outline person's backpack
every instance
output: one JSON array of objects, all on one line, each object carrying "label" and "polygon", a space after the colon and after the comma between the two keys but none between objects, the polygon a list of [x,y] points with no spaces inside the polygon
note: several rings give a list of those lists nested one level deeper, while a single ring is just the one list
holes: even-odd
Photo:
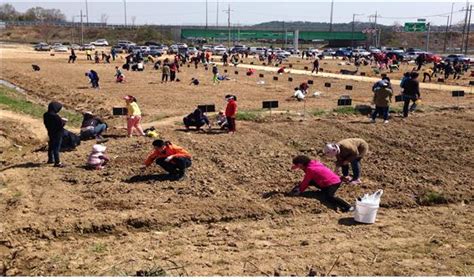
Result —
[{"label": "person's backpack", "polygon": [[61,146],[61,152],[74,150],[76,147],[80,145],[81,141],[79,136],[65,129],[64,129]]}]

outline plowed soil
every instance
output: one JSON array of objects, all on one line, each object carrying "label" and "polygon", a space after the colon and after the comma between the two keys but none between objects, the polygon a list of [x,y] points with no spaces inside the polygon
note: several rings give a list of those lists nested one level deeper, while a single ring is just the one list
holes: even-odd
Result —
[{"label": "plowed soil", "polygon": [[[264,86],[257,86],[258,78],[232,74],[234,80],[212,85],[210,71],[184,67],[179,75],[181,83],[159,84],[160,73],[148,68],[144,73],[126,72],[127,84],[114,84],[114,65],[88,63],[81,54],[76,65],[67,64],[67,54],[34,53],[23,47],[2,50],[2,78],[23,87],[32,99],[44,104],[54,99],[77,111],[91,110],[105,117],[113,125],[106,135],[110,165],[102,171],[90,171],[83,168],[94,141],[83,142],[75,151],[61,154],[67,167],[58,170],[45,164],[44,140],[33,142],[17,138],[28,148],[8,150],[1,162],[0,193],[0,275],[130,275],[160,267],[169,275],[307,275],[311,271],[318,275],[472,275],[474,254],[473,241],[473,158],[474,115],[472,94],[455,102],[448,91],[423,91],[422,111],[405,120],[394,114],[389,124],[370,124],[365,116],[333,114],[301,117],[303,103],[285,101],[294,86],[309,77],[295,76],[295,82],[280,81],[273,83],[269,72]],[[370,144],[370,154],[362,161],[363,184],[356,186],[344,185],[337,194],[351,203],[360,195],[380,189],[384,191],[376,223],[372,225],[355,224],[350,213],[340,213],[319,200],[318,192],[312,189],[299,198],[285,195],[303,175],[290,170],[291,157],[303,153],[319,159],[332,167],[332,161],[320,155],[325,142],[338,140],[348,137],[362,137]],[[122,119],[110,116],[112,105],[124,106],[120,97],[126,94],[136,95],[144,113],[145,128],[153,124],[163,137],[189,150],[193,155],[193,164],[184,181],[168,182],[157,165],[141,172],[140,164],[151,149],[152,138],[126,138]],[[238,121],[238,133],[232,136],[214,130],[208,133],[181,131],[178,121],[198,104],[215,104],[224,107],[223,96],[228,93],[238,94],[240,110],[259,110],[262,100],[275,99],[281,101],[280,110],[257,121]],[[335,91],[306,101],[307,112],[318,109],[332,110],[338,96]],[[370,104],[370,83],[354,82],[353,98],[356,104]],[[98,69],[102,84],[101,90],[88,89],[84,73],[88,68]],[[326,79],[314,78],[313,90],[321,90]],[[199,77],[204,83],[197,87],[187,85],[191,77]],[[18,133],[26,127],[12,125],[7,131],[9,135]],[[346,81],[331,79],[332,83],[343,89]],[[32,72],[31,64],[40,64],[41,72]],[[4,114],[1,125],[13,120]]]}]

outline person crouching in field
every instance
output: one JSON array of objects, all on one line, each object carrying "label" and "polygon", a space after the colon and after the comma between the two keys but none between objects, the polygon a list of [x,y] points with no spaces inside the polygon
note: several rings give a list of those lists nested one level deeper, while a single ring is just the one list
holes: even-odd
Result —
[{"label": "person crouching in field", "polygon": [[375,123],[377,115],[384,117],[384,123],[388,123],[389,111],[389,105],[391,101],[393,93],[389,86],[389,85],[386,81],[382,80],[377,87],[374,88],[374,93],[373,102],[375,105],[375,109],[372,114],[371,119],[372,123]]},{"label": "person crouching in field", "polygon": [[334,204],[344,212],[347,212],[351,210],[351,205],[342,199],[334,195],[341,185],[341,181],[340,177],[322,163],[315,160],[311,160],[308,156],[300,155],[293,158],[293,163],[292,170],[301,169],[305,174],[304,178],[290,193],[290,195],[301,195],[310,185],[319,188],[324,199],[329,202]]},{"label": "person crouching in field", "polygon": [[189,131],[190,127],[196,127],[196,130],[200,131],[202,126],[207,125],[210,129],[210,123],[208,118],[198,107],[194,112],[190,114],[183,118],[183,122],[187,131],[188,129]]},{"label": "person crouching in field", "polygon": [[[363,157],[368,153],[369,147],[368,143],[364,140],[359,138],[351,138],[345,139],[337,143],[329,143],[324,147],[323,151],[326,156],[332,157],[336,157],[336,171],[340,167],[342,168],[343,180],[352,184],[360,184],[361,182],[360,178],[361,172],[361,165],[360,163]],[[349,164],[351,165],[353,173],[353,177],[349,177]]]},{"label": "person crouching in field", "polygon": [[145,134],[141,126],[140,122],[142,117],[141,116],[141,112],[137,103],[137,99],[134,96],[128,95],[123,98],[126,102],[127,108],[127,129],[128,137],[132,137],[134,127],[136,129],[139,136],[145,136]]},{"label": "person crouching in field", "polygon": [[120,70],[118,66],[115,67],[116,71],[116,74],[113,76],[116,77],[116,81],[117,83],[121,83],[125,81],[125,79],[124,75],[121,70]]},{"label": "person crouching in field", "polygon": [[92,150],[87,161],[87,168],[95,170],[99,170],[103,169],[110,159],[109,158],[105,153],[106,147],[100,144],[94,144]]},{"label": "person crouching in field", "polygon": [[155,140],[153,143],[154,150],[149,154],[144,163],[145,167],[141,167],[144,169],[152,164],[156,159],[156,164],[160,165],[165,171],[167,171],[173,180],[180,180],[184,178],[186,169],[192,166],[191,154],[181,147],[176,145],[171,144],[171,142],[167,141],[159,140]]},{"label": "person crouching in field", "polygon": [[89,79],[92,86],[92,88],[96,88],[99,89],[99,77],[97,72],[93,70],[89,70],[91,71],[85,73],[85,77],[86,75]]},{"label": "person crouching in field", "polygon": [[225,98],[228,103],[227,104],[225,112],[225,115],[227,119],[228,128],[228,132],[231,133],[235,133],[236,131],[236,123],[237,107],[236,96],[232,95],[226,95]]}]

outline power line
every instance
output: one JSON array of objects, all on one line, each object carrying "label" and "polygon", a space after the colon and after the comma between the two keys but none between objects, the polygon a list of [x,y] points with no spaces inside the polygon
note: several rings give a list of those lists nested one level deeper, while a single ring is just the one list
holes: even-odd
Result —
[{"label": "power line", "polygon": [[231,11],[232,12],[234,11],[230,9],[230,4],[228,4],[228,8],[227,10],[223,10],[226,14],[227,12],[228,18],[228,48],[230,48],[231,31],[230,22]]}]

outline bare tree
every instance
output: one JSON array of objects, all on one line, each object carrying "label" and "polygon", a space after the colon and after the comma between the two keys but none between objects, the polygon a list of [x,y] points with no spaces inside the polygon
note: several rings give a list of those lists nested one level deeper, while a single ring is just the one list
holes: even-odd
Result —
[{"label": "bare tree", "polygon": [[102,15],[101,13],[101,17],[100,22],[104,24],[107,24],[107,21],[109,17],[107,14],[103,13]]},{"label": "bare tree", "polygon": [[7,3],[0,6],[0,20],[15,20],[17,19],[19,14],[11,4],[10,4]]}]

